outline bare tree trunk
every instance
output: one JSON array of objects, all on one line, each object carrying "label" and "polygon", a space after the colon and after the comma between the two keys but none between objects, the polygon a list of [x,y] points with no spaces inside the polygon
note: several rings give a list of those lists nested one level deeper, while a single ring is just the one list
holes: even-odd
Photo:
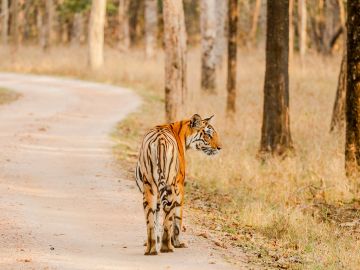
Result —
[{"label": "bare tree trunk", "polygon": [[106,0],[92,0],[90,19],[89,28],[89,63],[91,68],[95,70],[100,68],[103,66],[104,58],[103,54],[104,40],[105,10],[106,12]]},{"label": "bare tree trunk", "polygon": [[25,19],[26,23],[25,23],[23,32],[24,38],[25,41],[29,40],[31,33],[32,24],[30,23],[30,19],[32,16],[31,12],[32,10],[32,1],[30,0],[25,0],[25,6],[24,10],[25,14]]},{"label": "bare tree trunk", "polygon": [[266,65],[264,89],[264,96],[263,119],[261,137],[261,141],[260,154],[264,155],[268,153],[278,155],[283,155],[293,148],[290,130],[289,109],[289,84],[288,67],[289,45],[289,0],[284,0],[280,1],[267,1],[267,24],[266,47]]},{"label": "bare tree trunk", "polygon": [[130,45],[130,34],[129,19],[128,15],[129,9],[129,0],[120,0],[119,3],[118,15],[119,27],[119,36],[118,40],[119,40],[118,46],[120,50],[122,50],[126,51],[129,49]]},{"label": "bare tree trunk", "polygon": [[8,0],[2,0],[2,4],[1,8],[2,12],[2,42],[3,44],[7,44],[8,40],[8,32],[9,14],[9,4]]},{"label": "bare tree trunk", "polygon": [[307,24],[307,17],[306,0],[298,0],[298,4],[299,24],[299,31],[298,29],[299,35],[299,48],[301,60],[303,61],[306,53],[307,45],[307,30],[306,32]]},{"label": "bare tree trunk", "polygon": [[40,46],[44,51],[47,50],[48,46],[48,42],[47,29],[48,29],[47,24],[46,7],[47,6],[42,4],[44,3],[40,3],[37,8],[37,21],[38,37],[38,41]]},{"label": "bare tree trunk", "polygon": [[347,10],[348,14],[347,25],[347,80],[346,103],[346,134],[345,157],[345,167],[347,176],[355,179],[359,185],[360,167],[360,11],[360,1],[347,1]]},{"label": "bare tree trunk", "polygon": [[55,11],[54,4],[54,0],[46,0],[46,32],[47,40],[47,45],[50,46],[53,44],[55,38],[54,27]]},{"label": "bare tree trunk", "polygon": [[216,7],[217,5],[216,14],[216,32],[215,47],[216,61],[216,65],[222,68],[223,59],[225,54],[227,45],[226,42],[226,27],[228,8],[228,1],[226,0],[216,0]]},{"label": "bare tree trunk", "polygon": [[215,93],[216,83],[216,69],[215,71],[216,63],[216,53],[215,49],[216,29],[216,0],[201,0],[201,18],[202,58],[201,81],[201,89],[209,93]]},{"label": "bare tree trunk", "polygon": [[164,0],[163,3],[164,30],[165,50],[165,106],[166,118],[168,122],[172,122],[176,120],[182,112],[185,100],[187,90],[186,87],[186,35],[184,15],[183,4],[182,0]]},{"label": "bare tree trunk", "polygon": [[255,5],[254,11],[252,19],[252,24],[249,36],[249,38],[252,44],[255,44],[258,25],[258,23],[260,12],[261,4],[261,0],[256,0]]},{"label": "bare tree trunk", "polygon": [[71,45],[75,47],[80,45],[80,44],[84,42],[84,16],[82,12],[77,12],[76,14],[75,12],[73,23],[71,41]]},{"label": "bare tree trunk", "polygon": [[346,30],[345,11],[342,0],[338,0],[339,6],[339,12],[342,30],[343,32],[343,42],[344,46],[343,51],[343,55],[339,74],[336,95],[333,110],[331,122],[330,127],[330,132],[335,132],[333,131],[342,132],[343,130],[345,119],[345,106],[346,102],[347,72],[347,61],[346,38]]},{"label": "bare tree trunk", "polygon": [[293,20],[294,4],[294,0],[289,0],[289,58],[290,62],[292,61],[294,52],[294,25]]},{"label": "bare tree trunk", "polygon": [[237,60],[237,35],[238,13],[238,0],[228,0],[228,26],[229,24],[228,31],[228,63],[227,86],[227,90],[228,94],[227,99],[227,111],[228,115],[234,114],[236,110],[236,82]]},{"label": "bare tree trunk", "polygon": [[12,0],[11,5],[11,10],[12,14],[11,19],[12,17],[11,24],[11,29],[12,41],[15,49],[17,49],[19,44],[18,17],[19,5],[18,0]]},{"label": "bare tree trunk", "polygon": [[343,131],[345,116],[345,107],[346,89],[346,85],[347,77],[346,79],[347,72],[346,67],[347,69],[347,62],[346,49],[344,49],[344,51],[339,74],[336,95],[333,110],[330,128],[330,132],[339,131],[337,132]]},{"label": "bare tree trunk", "polygon": [[153,57],[155,48],[156,47],[157,27],[157,0],[145,0],[145,33],[146,37],[145,44],[145,48],[146,56],[149,58]]}]

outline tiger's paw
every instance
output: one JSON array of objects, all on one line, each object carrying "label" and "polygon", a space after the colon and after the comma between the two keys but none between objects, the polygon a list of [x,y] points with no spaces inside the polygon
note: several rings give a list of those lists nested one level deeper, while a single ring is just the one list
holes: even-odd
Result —
[{"label": "tiger's paw", "polygon": [[163,253],[175,252],[174,251],[174,246],[167,244],[162,244],[160,251]]},{"label": "tiger's paw", "polygon": [[155,250],[151,250],[153,251],[147,251],[143,254],[146,255],[158,255],[158,252]]},{"label": "tiger's paw", "polygon": [[188,245],[185,243],[180,243],[177,245],[175,245],[175,248],[188,248]]},{"label": "tiger's paw", "polygon": [[172,239],[172,244],[173,244],[175,248],[186,248],[188,247],[186,243],[182,242],[181,243],[179,239]]}]

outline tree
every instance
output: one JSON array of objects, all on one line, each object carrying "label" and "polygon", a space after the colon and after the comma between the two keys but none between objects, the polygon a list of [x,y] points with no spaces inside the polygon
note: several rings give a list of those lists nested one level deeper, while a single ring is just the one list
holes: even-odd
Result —
[{"label": "tree", "polygon": [[106,4],[106,0],[96,0],[92,1],[90,17],[89,30],[89,63],[92,69],[98,69],[103,66],[104,58],[103,54],[104,40],[104,30],[105,18]]},{"label": "tree", "polygon": [[186,93],[186,35],[184,13],[182,0],[164,0],[163,3],[164,30],[165,52],[165,106],[166,118],[168,122],[172,122],[178,119],[185,101]]},{"label": "tree", "polygon": [[156,44],[157,30],[157,0],[145,0],[145,48],[146,56],[149,58],[153,57]]},{"label": "tree", "polygon": [[288,67],[289,45],[289,0],[281,1],[267,1],[267,8],[266,55],[266,65],[264,89],[263,121],[262,125],[260,154],[265,154],[270,153],[276,155],[283,155],[293,148],[290,131],[289,108],[289,86]]},{"label": "tree", "polygon": [[229,0],[228,11],[228,60],[227,83],[227,93],[228,91],[227,100],[227,114],[231,114],[235,113],[236,109],[236,88],[237,54],[237,35],[238,13],[238,0]]},{"label": "tree", "polygon": [[216,7],[217,5],[216,14],[216,34],[215,45],[216,65],[221,68],[227,45],[226,38],[226,26],[228,10],[228,1],[224,0],[216,0]]},{"label": "tree", "polygon": [[344,34],[343,35],[343,42],[344,46],[343,51],[343,55],[341,63],[336,94],[333,110],[331,122],[330,127],[330,132],[338,131],[337,132],[343,131],[344,124],[345,120],[345,101],[346,97],[347,65],[346,32],[345,9],[343,5],[342,0],[338,0],[339,6],[339,12],[342,30]]},{"label": "tree", "polygon": [[256,37],[258,25],[258,23],[260,12],[261,4],[261,0],[256,0],[255,4],[254,11],[252,18],[252,22],[251,29],[249,34],[249,38],[251,42],[251,43],[255,44]]},{"label": "tree", "polygon": [[294,48],[294,25],[293,21],[294,5],[294,0],[289,0],[289,58],[291,62],[293,58]]},{"label": "tree", "polygon": [[120,50],[124,50],[125,51],[129,49],[130,45],[130,31],[128,14],[129,10],[129,0],[119,0],[118,14],[119,30],[118,28],[119,33],[118,40],[118,46]]},{"label": "tree", "polygon": [[345,110],[346,88],[346,80],[347,82],[346,73],[347,62],[346,58],[347,58],[346,54],[346,50],[345,48],[345,53],[343,53],[339,75],[337,88],[335,100],[332,115],[330,127],[330,132],[338,131],[337,132],[343,131],[344,122],[345,118]]},{"label": "tree", "polygon": [[2,0],[2,4],[1,8],[2,12],[2,28],[1,26],[2,32],[2,42],[3,44],[7,44],[8,40],[8,31],[9,13],[9,4],[8,0]]},{"label": "tree", "polygon": [[11,3],[11,31],[13,46],[14,44],[15,49],[18,47],[19,41],[18,21],[18,15],[19,5],[18,0],[12,0]]},{"label": "tree", "polygon": [[347,25],[347,80],[346,103],[346,133],[345,156],[345,167],[347,176],[352,178],[360,176],[360,11],[360,1],[347,1],[347,10],[348,14]]},{"label": "tree", "polygon": [[[307,41],[307,33],[306,29],[307,23],[307,17],[306,0],[298,0],[298,11],[299,21],[298,25],[299,27],[298,31],[299,35],[299,48],[301,60],[302,60],[303,62],[307,47],[306,39]],[[339,0],[341,1],[343,0]]]},{"label": "tree", "polygon": [[202,56],[201,81],[201,88],[205,91],[209,93],[215,93],[216,81],[215,82],[216,74],[216,53],[215,49],[216,29],[216,0],[201,0],[201,34]]}]

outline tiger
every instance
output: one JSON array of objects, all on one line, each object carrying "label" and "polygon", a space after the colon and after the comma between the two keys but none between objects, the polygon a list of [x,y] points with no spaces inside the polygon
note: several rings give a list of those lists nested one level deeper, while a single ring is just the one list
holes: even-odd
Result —
[{"label": "tiger", "polygon": [[[180,235],[182,224],[184,197],[185,169],[185,150],[190,149],[194,149],[202,152],[209,156],[217,154],[221,149],[221,145],[218,134],[210,123],[212,116],[203,120],[198,114],[194,114],[190,119],[180,121],[168,124],[156,126],[147,132],[144,137],[141,146],[135,171],[135,177],[137,186],[143,195],[143,205],[145,216],[147,231],[147,237],[145,255],[157,255],[160,246],[160,253],[174,252],[174,248],[183,248],[188,246],[180,241]],[[163,211],[163,221],[161,243],[160,242],[160,234],[161,227],[159,223],[159,214],[161,207]]]}]

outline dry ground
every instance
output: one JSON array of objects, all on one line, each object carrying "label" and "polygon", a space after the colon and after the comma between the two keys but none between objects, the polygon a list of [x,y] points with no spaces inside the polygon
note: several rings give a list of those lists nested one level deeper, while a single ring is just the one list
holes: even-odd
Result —
[{"label": "dry ground", "polygon": [[4,88],[0,88],[0,105],[2,105],[10,103],[16,101],[21,95],[18,93],[14,91]]},{"label": "dry ground", "polygon": [[[249,261],[267,267],[309,269],[357,269],[360,262],[360,213],[359,196],[352,192],[352,187],[344,175],[343,134],[330,135],[328,131],[340,64],[340,56],[326,57],[309,54],[302,65],[296,56],[290,67],[290,106],[291,128],[297,154],[284,160],[273,160],[262,164],[256,157],[259,145],[262,114],[262,92],[265,64],[263,51],[239,51],[237,112],[234,123],[225,118],[226,91],[224,69],[219,72],[217,96],[207,96],[200,93],[200,58],[198,50],[190,50],[188,57],[189,99],[184,117],[190,117],[194,112],[206,116],[215,114],[215,126],[221,135],[224,146],[221,154],[211,159],[194,152],[188,154],[188,194],[186,207],[190,208],[186,218],[191,218],[200,226],[199,234],[214,241],[229,253],[229,259],[235,257],[237,249],[247,251]],[[12,55],[1,49],[0,69],[26,72],[56,74],[103,81],[130,86],[138,91],[146,101],[140,113],[134,114],[119,126],[115,136],[122,136],[127,141],[119,143],[120,158],[132,168],[140,138],[147,128],[163,122],[163,58],[161,54],[151,60],[145,60],[142,52],[131,52],[124,54],[108,49],[106,53],[106,65],[103,71],[95,74],[87,71],[86,50],[56,48],[45,54],[34,48],[25,48]]]}]

